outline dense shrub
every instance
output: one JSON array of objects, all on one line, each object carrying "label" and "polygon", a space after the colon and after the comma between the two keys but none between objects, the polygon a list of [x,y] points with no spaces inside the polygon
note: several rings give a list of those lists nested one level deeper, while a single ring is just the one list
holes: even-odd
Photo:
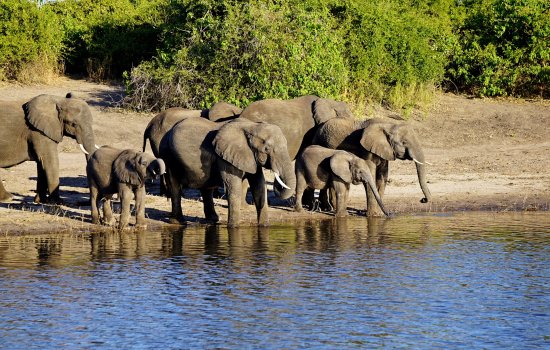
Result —
[{"label": "dense shrub", "polygon": [[160,31],[159,27],[163,20],[162,12],[167,0],[64,0],[47,4],[51,9],[56,12],[63,26],[65,35],[64,43],[68,49],[64,54],[68,73],[84,73],[89,77],[96,80],[111,79],[120,79],[123,72],[151,57],[156,53],[156,48]]},{"label": "dense shrub", "polygon": [[338,96],[347,84],[347,72],[344,65],[343,42],[335,29],[334,20],[327,9],[313,9],[302,3],[272,3],[261,1],[240,2],[232,1],[175,1],[171,3],[169,19],[164,30],[165,45],[155,60],[143,64],[132,71],[128,79],[131,96],[130,104],[137,108],[162,108],[172,105],[200,108],[222,99],[234,103],[244,105],[253,100],[271,97],[289,98],[305,94],[319,94],[325,96]]},{"label": "dense shrub", "polygon": [[[251,1],[247,2],[206,0],[194,1],[172,1],[164,31],[164,46],[156,58],[132,70],[127,81],[130,94],[129,104],[137,109],[162,108],[172,105],[192,107],[203,107],[217,100],[224,100],[243,105],[254,100],[270,97],[289,98],[307,94],[315,94],[360,102],[368,98],[389,102],[406,100],[410,103],[418,88],[438,82],[443,76],[451,27],[449,23],[448,7],[450,0],[435,1],[431,6],[418,6],[416,1],[403,2],[382,0],[369,2],[359,1]],[[405,91],[412,95],[403,99]]]},{"label": "dense shrub", "polygon": [[526,95],[535,94],[548,97],[550,92],[550,4],[547,0],[478,0],[462,2],[459,10],[465,11],[463,15],[455,20],[456,29],[460,36],[460,46],[458,46],[448,70],[448,76],[460,89],[486,96],[511,95]]},{"label": "dense shrub", "polygon": [[35,1],[25,0],[1,0],[0,5],[0,80],[15,79],[24,82],[42,82],[46,81],[59,70],[62,47],[62,29],[56,16],[49,9],[40,8]]}]

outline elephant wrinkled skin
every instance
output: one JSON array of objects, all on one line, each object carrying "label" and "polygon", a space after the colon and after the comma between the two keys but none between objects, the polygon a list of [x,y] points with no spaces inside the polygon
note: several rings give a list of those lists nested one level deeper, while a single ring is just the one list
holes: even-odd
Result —
[{"label": "elephant wrinkled skin", "polygon": [[271,170],[283,180],[290,189],[281,194],[282,198],[288,198],[294,193],[295,177],[291,161],[288,156],[285,138],[277,126],[266,123],[253,122],[240,118],[224,123],[217,123],[201,118],[188,118],[175,125],[167,134],[160,147],[160,157],[166,161],[168,186],[172,203],[171,222],[183,222],[181,203],[181,189],[186,188],[200,189],[203,200],[204,213],[207,220],[217,222],[219,218],[215,211],[212,193],[215,188],[225,186],[228,202],[228,227],[239,226],[242,189],[242,179],[248,179],[256,207],[258,224],[263,225],[268,224],[266,187],[262,167]]},{"label": "elephant wrinkled skin", "polygon": [[[397,159],[415,161],[419,183],[424,195],[420,202],[426,203],[431,200],[431,194],[427,185],[425,160],[423,151],[419,140],[411,126],[406,122],[377,118],[360,121],[335,118],[326,122],[317,129],[313,139],[313,144],[317,144],[328,148],[346,150],[367,161],[372,174],[375,174],[376,183],[380,196],[383,197],[388,176],[389,166],[388,162]],[[366,189],[367,195],[367,216],[381,216],[382,214],[371,192]]]},{"label": "elephant wrinkled skin", "polygon": [[317,145],[313,145],[308,147],[297,156],[295,165],[296,179],[296,203],[295,207],[296,211],[302,211],[302,197],[303,193],[306,188],[319,189],[333,189],[336,197],[336,217],[347,216],[346,206],[348,199],[350,184],[358,185],[362,183],[366,186],[370,187],[378,203],[387,216],[387,213],[377,190],[366,161],[346,151],[330,149]]},{"label": "elephant wrinkled skin", "polygon": [[99,207],[102,199],[106,199],[103,205],[103,223],[113,226],[114,222],[111,205],[111,199],[114,194],[118,194],[121,201],[122,208],[118,227],[121,231],[128,225],[130,214],[130,206],[132,198],[135,197],[136,217],[136,226],[145,227],[145,180],[164,174],[166,168],[162,159],[157,159],[149,154],[128,149],[124,150],[118,149],[108,146],[103,146],[93,153],[87,164],[86,170],[90,192],[91,204],[92,223],[100,224]]},{"label": "elephant wrinkled skin", "polygon": [[[94,136],[92,125],[92,114],[86,102],[72,97],[70,93],[65,97],[61,97],[49,95],[38,95],[23,105],[11,102],[0,102],[0,167],[7,168],[29,160],[37,162],[37,186],[35,202],[46,203],[59,203],[59,159],[57,146],[64,136],[69,136],[77,141],[89,156],[95,149]],[[0,201],[9,200],[12,196],[5,189],[0,178]]]}]

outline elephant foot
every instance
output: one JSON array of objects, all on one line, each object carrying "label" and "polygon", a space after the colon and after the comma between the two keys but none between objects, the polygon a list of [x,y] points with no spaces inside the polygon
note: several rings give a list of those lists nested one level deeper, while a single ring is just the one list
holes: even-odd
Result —
[{"label": "elephant foot", "polygon": [[59,197],[45,196],[37,194],[36,194],[34,199],[34,203],[41,204],[63,205],[66,203]]},{"label": "elephant foot", "polygon": [[186,225],[186,223],[183,217],[170,217],[168,220],[170,224],[181,225]]},{"label": "elephant foot", "polygon": [[206,221],[210,223],[218,223],[219,221],[219,217],[216,215],[212,215],[214,216],[210,216],[206,217]]},{"label": "elephant foot", "polygon": [[0,194],[0,202],[4,202],[11,201],[11,200],[13,197],[13,195],[12,194],[8,192],[5,192]]}]

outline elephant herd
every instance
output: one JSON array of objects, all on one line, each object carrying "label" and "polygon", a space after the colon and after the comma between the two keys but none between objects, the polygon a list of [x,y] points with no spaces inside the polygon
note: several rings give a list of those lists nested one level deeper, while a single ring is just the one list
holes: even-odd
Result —
[{"label": "elephant herd", "polygon": [[[426,162],[417,136],[407,122],[385,119],[356,120],[346,103],[310,95],[288,100],[268,99],[254,102],[242,109],[222,101],[205,110],[189,110],[182,108],[170,108],[152,118],[143,134],[143,152],[116,149],[109,146],[97,147],[94,140],[92,115],[87,103],[68,94],[65,98],[41,94],[21,106],[13,103],[0,103],[0,167],[5,168],[30,160],[37,162],[37,186],[35,202],[59,203],[59,165],[57,145],[66,135],[78,142],[87,159],[86,169],[90,191],[92,223],[115,224],[111,206],[111,196],[118,194],[122,208],[118,228],[128,226],[131,200],[135,198],[136,226],[145,226],[144,203],[146,179],[161,177],[161,192],[171,199],[170,223],[184,223],[181,201],[182,189],[189,188],[200,189],[206,220],[218,223],[213,197],[216,188],[224,188],[228,204],[228,227],[239,226],[241,203],[249,185],[256,211],[259,226],[268,224],[266,180],[263,169],[272,171],[274,175],[274,192],[284,200],[296,194],[295,211],[302,211],[302,203],[312,206],[313,189],[324,189],[323,206],[330,208],[334,203],[336,216],[345,216],[350,184],[363,184],[367,194],[367,216],[379,216],[387,214],[382,201],[388,175],[388,161],[398,159],[415,161],[424,203],[431,199],[426,179]],[[11,198],[0,180],[0,202]],[[154,157],[144,152],[148,141]],[[98,212],[103,201],[103,218]]]}]

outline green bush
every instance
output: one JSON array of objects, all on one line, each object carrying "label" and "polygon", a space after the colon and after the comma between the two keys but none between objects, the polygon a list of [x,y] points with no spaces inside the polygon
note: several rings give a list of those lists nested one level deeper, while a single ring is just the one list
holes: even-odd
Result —
[{"label": "green bush", "polygon": [[[287,1],[216,1],[210,0],[192,1],[180,0],[171,2],[163,32],[163,44],[156,58],[133,69],[127,77],[127,84],[130,95],[129,105],[139,109],[162,108],[174,105],[196,108],[206,107],[214,101],[223,100],[243,105],[258,99],[273,97],[290,98],[306,94],[315,94],[352,101],[375,99],[388,102],[406,100],[397,107],[413,104],[415,92],[424,85],[432,85],[442,79],[452,35],[447,6],[451,0],[436,1],[438,6],[419,6],[413,1],[404,3],[396,1]],[[401,91],[414,91],[404,99]]]},{"label": "green bush", "polygon": [[0,5],[0,80],[15,79],[25,82],[42,82],[46,81],[59,70],[59,64],[63,47],[62,40],[62,29],[55,15],[47,9],[39,7],[35,1],[25,0],[1,0]]},{"label": "green bush", "polygon": [[245,105],[254,100],[272,97],[288,98],[305,94],[319,94],[325,96],[338,96],[347,83],[347,72],[344,64],[343,43],[333,25],[334,21],[327,10],[314,10],[300,3],[267,3],[260,1],[244,3],[232,1],[174,1],[171,5],[169,18],[164,30],[165,45],[155,60],[135,68],[129,76],[128,85],[131,95],[130,104],[137,108],[148,108],[135,103],[149,100],[161,107],[175,105],[193,108],[201,108],[219,100]]},{"label": "green bush", "polygon": [[83,73],[94,80],[113,79],[120,79],[123,72],[151,57],[156,53],[160,25],[163,20],[163,7],[168,0],[65,0],[47,4],[51,9],[56,12],[63,26],[65,35],[64,42],[67,48],[64,54],[67,71],[71,73]]},{"label": "green bush", "polygon": [[453,59],[448,69],[448,76],[461,90],[484,96],[519,95],[536,95],[548,97],[550,93],[550,3],[545,0],[476,0],[463,2],[460,9],[464,13],[455,22],[456,29],[460,36],[460,43],[453,55]]}]

